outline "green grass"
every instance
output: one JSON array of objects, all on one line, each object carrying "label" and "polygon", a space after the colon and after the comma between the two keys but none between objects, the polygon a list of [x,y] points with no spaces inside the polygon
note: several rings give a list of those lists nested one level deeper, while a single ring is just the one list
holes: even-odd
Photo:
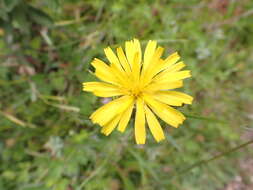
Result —
[{"label": "green grass", "polygon": [[[47,0],[13,1],[0,0],[0,153],[0,190],[64,190],[139,189],[149,190],[153,189],[188,190],[214,190],[224,187],[240,170],[238,163],[243,158],[252,156],[252,151],[248,147],[226,154],[210,162],[198,162],[202,160],[208,160],[249,140],[245,134],[252,133],[253,95],[253,24],[253,2],[249,0],[235,1],[223,1],[223,6],[218,1],[176,0],[141,1],[87,0]],[[114,131],[108,138],[99,133],[100,127],[92,124],[88,117],[101,104],[101,100],[88,93],[81,91],[81,82],[93,80],[90,63],[94,56],[106,60],[102,50],[109,45],[115,47],[134,37],[139,38],[144,47],[149,39],[157,40],[166,49],[165,56],[175,51],[179,52],[188,69],[192,70],[193,77],[186,80],[183,90],[194,97],[194,103],[179,109],[188,116],[185,123],[178,129],[162,124],[168,139],[160,143],[156,143],[149,133],[146,146],[135,146],[132,123],[124,134]]]}]

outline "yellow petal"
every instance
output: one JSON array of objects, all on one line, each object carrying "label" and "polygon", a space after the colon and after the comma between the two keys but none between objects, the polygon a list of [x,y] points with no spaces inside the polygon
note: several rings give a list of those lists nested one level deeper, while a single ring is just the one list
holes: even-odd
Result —
[{"label": "yellow petal", "polygon": [[108,47],[104,49],[105,54],[108,60],[110,61],[111,65],[115,65],[115,66],[118,70],[122,72],[123,70],[123,69],[117,57],[114,53],[110,47]]},{"label": "yellow petal", "polygon": [[159,59],[156,64],[156,66],[152,67],[153,68],[149,70],[148,76],[148,80],[146,79],[147,82],[149,80],[150,82],[152,78],[160,72],[160,65],[162,65],[164,61],[165,60]]},{"label": "yellow petal", "polygon": [[151,59],[151,64],[148,65],[147,70],[147,74],[149,74],[149,72],[153,70],[153,67],[154,69],[157,65],[157,64],[159,61],[164,51],[164,48],[160,47],[158,47],[155,51]]},{"label": "yellow petal", "polygon": [[162,72],[155,77],[154,77],[152,81],[162,83],[167,82],[171,82],[175,81],[180,80],[191,77],[191,74],[189,70],[182,71],[176,72],[172,72],[168,70],[166,70]]},{"label": "yellow petal", "polygon": [[119,47],[118,49],[117,47],[117,55],[119,59],[122,66],[126,72],[127,73],[129,74],[131,71],[131,69],[126,57],[122,48],[123,47]]},{"label": "yellow petal", "polygon": [[132,64],[134,57],[135,52],[136,52],[133,41],[126,41],[125,44],[125,50],[128,62],[131,68],[132,68]]},{"label": "yellow petal", "polygon": [[150,84],[145,88],[145,92],[153,92],[161,90],[167,90],[179,88],[183,86],[183,81],[181,80],[173,82],[167,82],[163,83],[155,82]]},{"label": "yellow petal", "polygon": [[123,70],[123,72],[118,69],[115,65],[116,64],[112,64],[111,67],[110,65],[111,71],[115,77],[119,82],[118,83],[125,88],[129,88],[129,81],[128,83],[129,78]]},{"label": "yellow petal", "polygon": [[180,58],[180,57],[176,51],[175,53],[174,53],[167,58],[165,60],[161,59],[159,61],[156,65],[152,70],[151,75],[150,73],[151,77],[152,77],[159,73],[160,72],[168,68],[170,68],[171,71],[171,67],[174,67],[174,65]]},{"label": "yellow petal", "polygon": [[86,82],[84,83],[83,84],[83,90],[86,91],[92,91],[96,90],[103,91],[115,90],[119,90],[119,87],[115,85],[110,84],[102,82]]},{"label": "yellow petal", "polygon": [[165,69],[174,64],[180,59],[180,57],[177,52],[176,52],[172,54],[166,58],[161,68],[161,70]]},{"label": "yellow petal", "polygon": [[138,55],[138,58],[137,63],[140,64],[141,64],[142,56],[142,52],[140,43],[138,39],[134,39],[133,41],[135,49],[135,54],[137,51]]},{"label": "yellow petal", "polygon": [[147,70],[146,69],[150,63],[152,58],[154,54],[156,49],[157,43],[156,41],[149,40],[148,44],[147,45],[144,53],[144,57],[143,70]]},{"label": "yellow petal", "polygon": [[123,112],[118,126],[118,130],[121,132],[124,132],[127,126],[127,124],[128,124],[131,117],[134,105],[134,101],[127,109],[124,113]]},{"label": "yellow petal", "polygon": [[111,121],[103,127],[102,126],[101,133],[102,133],[107,136],[114,130],[119,122],[120,118],[120,116],[115,117],[112,121]]},{"label": "yellow petal", "polygon": [[157,142],[161,141],[161,140],[165,139],[165,137],[162,129],[157,119],[156,118],[156,117],[152,112],[146,105],[145,108],[145,112],[148,125],[151,132]]},{"label": "yellow petal", "polygon": [[140,81],[139,80],[139,78],[141,66],[139,60],[139,56],[140,56],[138,52],[136,52],[133,60],[132,71],[132,75],[134,82]]},{"label": "yellow petal", "polygon": [[108,65],[106,63],[99,59],[95,58],[92,62],[91,65],[97,70],[101,70],[102,72],[106,72],[110,71],[110,69]]},{"label": "yellow petal", "polygon": [[172,126],[177,128],[180,125],[178,124],[182,124],[185,119],[184,115],[175,109],[167,105],[156,100],[151,96],[147,95],[144,95],[144,99],[145,101],[155,113],[158,116],[167,123]]},{"label": "yellow petal", "polygon": [[180,62],[179,62],[168,68],[169,71],[170,69],[170,72],[176,72],[180,70],[186,66],[182,61]]},{"label": "yellow petal", "polygon": [[136,108],[135,125],[135,139],[137,144],[145,144],[146,137],[145,126],[145,119],[144,104],[143,99],[139,98],[138,97],[136,104]]},{"label": "yellow petal", "polygon": [[111,75],[115,76],[115,78],[119,81],[120,85],[121,83],[124,87],[127,83],[127,76],[119,61],[117,57],[111,49],[112,48],[108,47],[104,49],[106,55],[108,59],[111,63],[110,67],[111,71],[112,72],[106,74],[108,75],[112,74]]},{"label": "yellow petal", "polygon": [[148,64],[148,65],[145,70],[143,67],[142,77],[141,75],[142,84],[145,85],[149,83],[153,77],[152,72],[153,74],[153,70],[157,67],[158,62],[159,64],[160,58],[164,50],[164,48],[160,47],[158,47],[155,51],[154,55],[152,56],[151,63],[153,64]]},{"label": "yellow petal", "polygon": [[110,67],[105,63],[102,61],[98,59],[94,59],[94,61],[90,64],[96,69],[95,74],[98,78],[109,83],[115,84],[119,84],[118,80],[116,78],[112,73],[112,71]]},{"label": "yellow petal", "polygon": [[116,86],[111,84],[100,82],[85,82],[87,83],[83,83],[83,91],[88,91],[92,92],[97,96],[104,97],[108,97],[117,96],[125,94],[124,90],[123,90]]},{"label": "yellow petal", "polygon": [[99,71],[95,71],[95,73],[94,73],[96,77],[103,81],[113,84],[120,85],[119,81],[117,81],[117,80],[114,76],[110,75],[106,75],[105,73]]},{"label": "yellow petal", "polygon": [[174,106],[180,106],[184,103],[185,104],[191,104],[193,99],[192,97],[184,93],[173,91],[157,91],[153,96],[155,99],[166,104]]},{"label": "yellow petal", "polygon": [[99,91],[95,90],[97,91],[93,91],[93,94],[99,97],[108,97],[121,96],[125,94],[124,92],[116,90],[114,91]]},{"label": "yellow petal", "polygon": [[103,126],[105,125],[110,121],[116,116],[126,110],[133,101],[133,98],[129,96],[124,96],[110,102],[96,110],[90,117],[90,119],[94,122],[92,123],[97,123]]}]

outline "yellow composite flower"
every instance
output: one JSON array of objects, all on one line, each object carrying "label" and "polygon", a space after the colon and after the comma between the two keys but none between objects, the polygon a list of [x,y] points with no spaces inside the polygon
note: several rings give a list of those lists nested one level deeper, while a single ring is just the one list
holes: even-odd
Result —
[{"label": "yellow composite flower", "polygon": [[134,111],[135,116],[134,129],[136,144],[145,144],[146,138],[146,130],[145,125],[147,124],[157,143],[165,138],[162,127],[159,123],[157,117],[158,117],[168,124],[177,128],[185,119],[184,115],[171,106],[181,106],[184,104],[191,104],[193,99],[192,97],[186,94],[172,90],[183,86],[183,79],[190,77],[191,75],[189,70],[180,71],[186,66],[183,62],[179,61],[180,57],[177,52],[172,54],[165,59],[161,58],[164,48],[157,46],[157,42],[150,40],[147,45],[143,55],[139,40],[135,39],[125,42],[125,52],[120,46],[116,50],[116,55],[110,47],[104,49],[105,54],[110,64],[108,64],[99,59],[94,59],[91,64],[95,69],[95,76],[103,82],[87,82],[83,83],[83,90],[90,92],[99,97],[115,97],[113,100],[96,110],[90,117],[93,123],[99,124],[102,127],[101,132],[107,136],[117,127],[118,131],[124,132]]}]

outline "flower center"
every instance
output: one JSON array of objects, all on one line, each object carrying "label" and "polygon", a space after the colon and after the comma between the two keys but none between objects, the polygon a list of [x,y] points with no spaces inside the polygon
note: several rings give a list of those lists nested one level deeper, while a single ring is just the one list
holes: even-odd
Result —
[{"label": "flower center", "polygon": [[138,90],[140,89],[136,89],[132,91],[133,96],[137,97],[142,93]]},{"label": "flower center", "polygon": [[138,85],[134,85],[132,89],[130,89],[130,91],[131,95],[135,97],[136,98],[141,96],[142,94],[143,89]]}]

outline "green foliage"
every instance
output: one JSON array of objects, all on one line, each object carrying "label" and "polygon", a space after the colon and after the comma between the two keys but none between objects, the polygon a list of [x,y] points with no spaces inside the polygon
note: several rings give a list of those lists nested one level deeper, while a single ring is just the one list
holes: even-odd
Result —
[{"label": "green foliage", "polygon": [[[188,0],[174,1],[160,0],[156,1],[146,0],[139,1],[89,0],[85,1],[75,0],[0,0],[0,150],[0,190],[55,190],[146,189],[167,189],[212,190],[222,188],[240,171],[237,161],[253,153],[247,149],[242,153],[237,152],[211,162],[196,166],[184,173],[180,173],[198,161],[212,157],[248,140],[246,137],[252,127],[253,90],[252,86],[253,70],[253,48],[252,1],[247,0],[237,1],[226,1],[226,6],[220,6],[217,0],[209,1]],[[144,46],[149,39],[156,39],[166,50],[166,55],[177,50],[193,74],[193,78],[185,82],[184,90],[195,98],[193,105],[180,108],[187,116],[186,122],[177,130],[163,124],[168,140],[156,144],[149,133],[147,145],[138,147],[134,142],[132,123],[124,134],[114,131],[108,138],[100,134],[100,127],[91,123],[88,116],[103,103],[91,94],[82,92],[82,82],[95,80],[89,63],[95,57],[104,59],[103,48],[109,45],[117,46],[134,37],[141,39]]]}]

